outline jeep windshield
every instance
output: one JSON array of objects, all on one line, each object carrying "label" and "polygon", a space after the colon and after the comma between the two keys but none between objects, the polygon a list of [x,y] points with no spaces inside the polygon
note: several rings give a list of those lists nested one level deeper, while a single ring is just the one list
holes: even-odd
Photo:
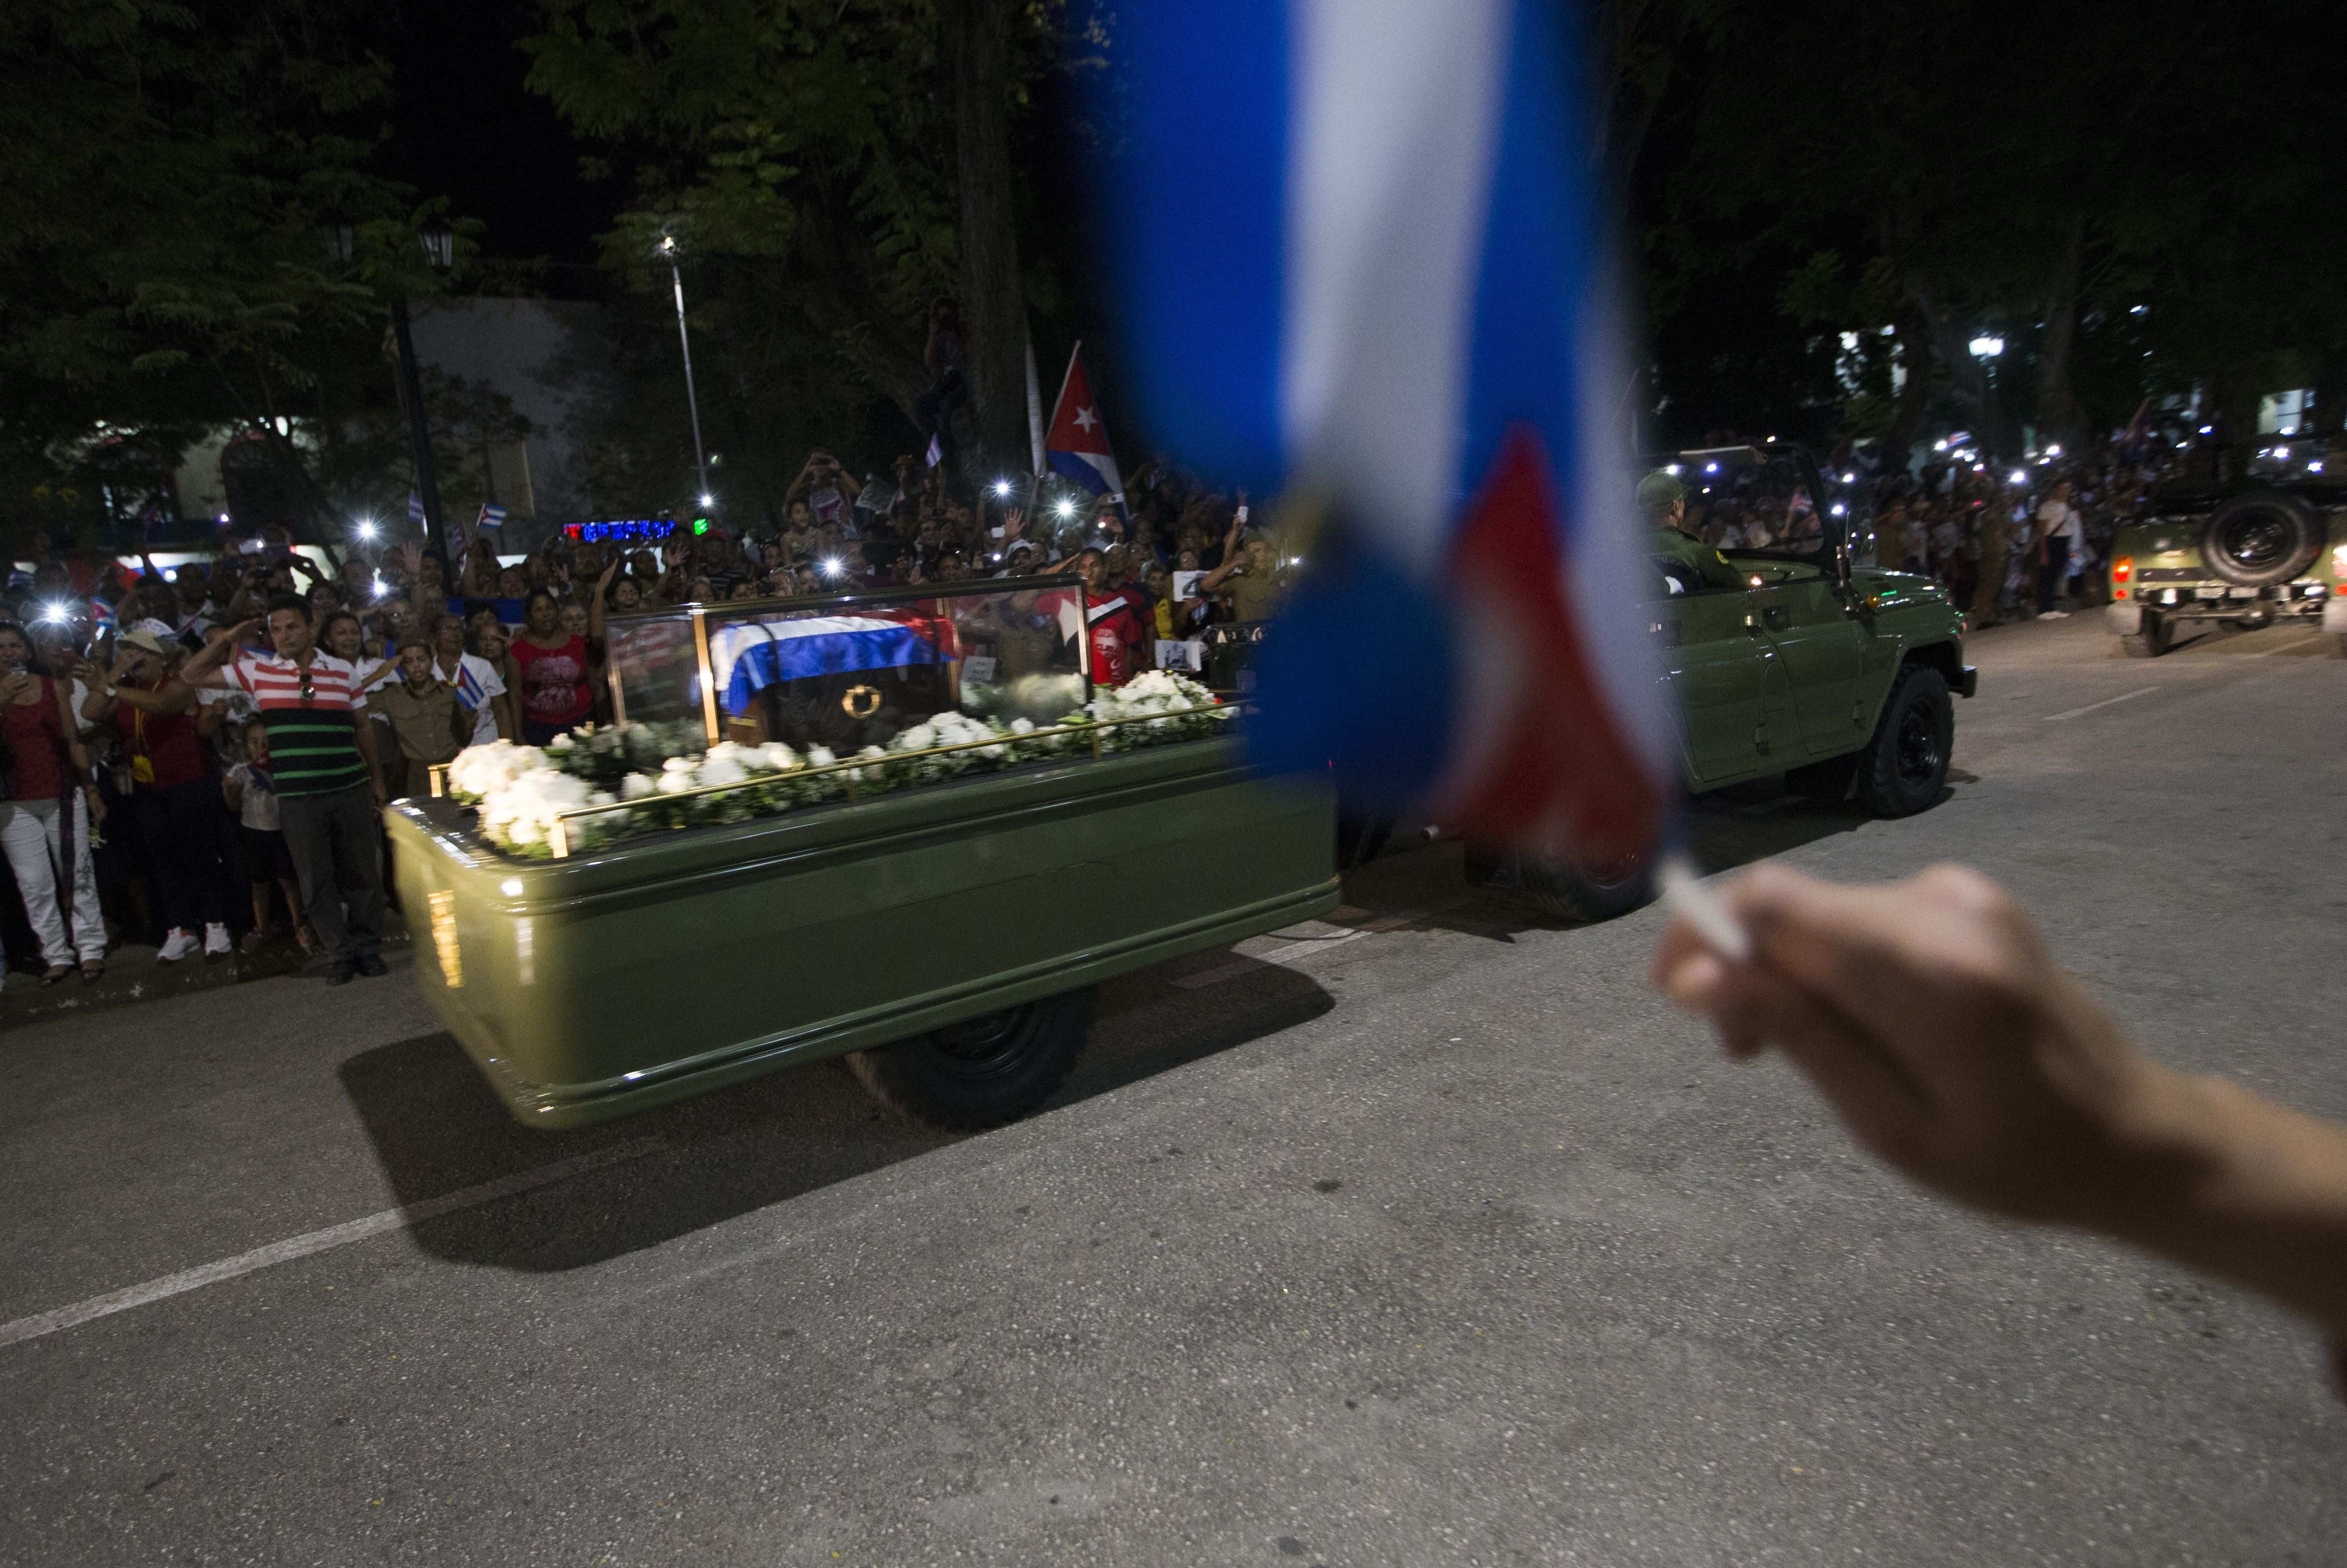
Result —
[{"label": "jeep windshield", "polygon": [[1825,526],[1811,469],[1796,449],[1744,446],[1685,450],[1649,456],[1644,471],[1662,471],[1678,478],[1686,489],[1684,530],[1715,545],[1723,554],[1791,561],[1832,569],[1834,531]]}]

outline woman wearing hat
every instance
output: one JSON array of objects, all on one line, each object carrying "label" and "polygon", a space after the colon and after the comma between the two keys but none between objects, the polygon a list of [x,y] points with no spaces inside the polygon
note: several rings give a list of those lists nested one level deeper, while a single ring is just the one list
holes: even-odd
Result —
[{"label": "woman wearing hat", "polygon": [[222,857],[224,805],[213,770],[215,759],[197,730],[194,691],[169,677],[183,650],[153,622],[143,622],[120,639],[117,661],[110,672],[86,666],[84,675],[91,688],[83,708],[84,718],[114,723],[131,783],[128,804],[165,938],[157,957],[174,963],[199,952],[216,958],[231,950],[227,924],[238,889]]}]

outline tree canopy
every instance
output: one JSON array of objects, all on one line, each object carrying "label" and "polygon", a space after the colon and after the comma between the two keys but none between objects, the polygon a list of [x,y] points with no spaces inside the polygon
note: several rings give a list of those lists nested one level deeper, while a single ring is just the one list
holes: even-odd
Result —
[{"label": "tree canopy", "polygon": [[391,77],[375,43],[381,13],[354,0],[26,0],[0,8],[0,478],[19,513],[56,526],[89,523],[96,497],[72,478],[100,446],[116,482],[151,491],[199,428],[230,422],[246,427],[314,486],[308,457],[286,435],[295,419],[380,401],[377,344],[388,297],[434,287],[417,241],[417,199],[377,170]]}]

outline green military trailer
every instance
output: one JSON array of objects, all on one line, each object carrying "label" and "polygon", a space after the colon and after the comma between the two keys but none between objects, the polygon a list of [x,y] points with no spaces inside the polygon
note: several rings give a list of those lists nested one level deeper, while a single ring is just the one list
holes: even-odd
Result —
[{"label": "green military trailer", "polygon": [[[1758,529],[1768,544],[1715,550],[1676,528],[1656,528],[1645,617],[1682,721],[1679,767],[1685,789],[1696,796],[1777,774],[1819,802],[1855,802],[1882,817],[1911,815],[1942,799],[1953,744],[1953,695],[1973,696],[1977,672],[1963,661],[1963,616],[1935,580],[1863,564],[1863,528],[1828,490],[1803,448],[1774,443],[1664,454],[1650,465],[1684,487],[1686,530]],[[1481,881],[1522,891],[1552,911],[1575,920],[1614,917],[1651,897],[1653,860],[1645,855],[1614,866],[1583,866],[1508,852],[1474,855],[1470,868]]]},{"label": "green military trailer", "polygon": [[1090,687],[1081,585],[1070,579],[1029,579],[802,600],[749,601],[615,617],[608,627],[610,680],[620,723],[545,755],[509,746],[474,749],[447,772],[448,794],[395,805],[387,816],[403,907],[417,934],[419,984],[518,1120],[559,1129],[641,1110],[781,1068],[842,1055],[869,1090],[905,1112],[950,1128],[983,1127],[1031,1112],[1059,1085],[1085,1040],[1094,988],[1107,977],[1329,913],[1337,904],[1332,794],[1324,780],[1260,777],[1228,729],[1242,720],[1198,688],[1154,673],[1112,693]]},{"label": "green military trailer", "polygon": [[2179,632],[2218,627],[2253,630],[2280,622],[2331,633],[2341,654],[2347,655],[2347,603],[2339,597],[2347,578],[2347,444],[2334,437],[2280,438],[2260,450],[2239,477],[2219,478],[2215,449],[2198,456],[2184,476],[2156,491],[2147,518],[2122,527],[2113,538],[2106,566],[2110,600],[2105,613],[2125,655],[2149,658],[2167,652]]}]

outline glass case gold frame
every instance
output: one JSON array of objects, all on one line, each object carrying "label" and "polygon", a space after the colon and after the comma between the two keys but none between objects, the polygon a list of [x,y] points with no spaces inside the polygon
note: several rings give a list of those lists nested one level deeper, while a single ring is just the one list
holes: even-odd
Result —
[{"label": "glass case gold frame", "polygon": [[[1071,574],[961,579],[958,582],[791,597],[710,602],[641,610],[607,615],[606,631],[635,622],[674,620],[681,611],[689,617],[705,744],[713,748],[724,736],[724,721],[720,712],[709,624],[774,613],[803,615],[831,610],[881,607],[927,600],[1033,591],[1073,591],[1081,627],[1089,625],[1090,607],[1081,579]],[[607,647],[607,671],[615,723],[629,723],[620,661],[610,657]],[[1079,670],[1088,693],[1092,683],[1091,638],[1079,634],[1074,640]]]}]

